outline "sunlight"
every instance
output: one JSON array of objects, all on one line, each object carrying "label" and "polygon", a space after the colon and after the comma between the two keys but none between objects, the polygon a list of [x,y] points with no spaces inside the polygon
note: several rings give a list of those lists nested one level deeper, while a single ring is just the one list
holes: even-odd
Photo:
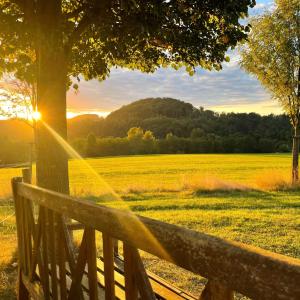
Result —
[{"label": "sunlight", "polygon": [[32,119],[36,121],[41,120],[41,113],[38,111],[34,111],[32,114]]},{"label": "sunlight", "polygon": [[[114,198],[114,199],[120,201],[124,201],[114,190],[103,178],[74,148],[63,138],[52,128],[44,121],[41,121],[44,126],[55,139],[64,149],[69,156],[76,159],[80,160],[92,173],[98,180],[106,189],[106,191],[110,193]],[[135,214],[131,214],[135,217],[136,223],[140,228],[140,232],[141,236],[146,235],[156,244],[161,253],[163,253],[165,257],[172,261],[172,259],[168,253],[160,244],[155,237],[141,221],[138,218]],[[127,230],[130,235],[131,231],[131,227],[130,229],[127,224],[122,223],[122,220],[119,220],[122,224]],[[127,210],[130,211],[130,206],[126,205]]]}]

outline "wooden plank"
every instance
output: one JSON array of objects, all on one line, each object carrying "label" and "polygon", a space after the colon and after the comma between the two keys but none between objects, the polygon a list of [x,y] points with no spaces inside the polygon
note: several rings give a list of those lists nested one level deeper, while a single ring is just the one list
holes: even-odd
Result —
[{"label": "wooden plank", "polygon": [[227,288],[215,281],[210,280],[206,285],[200,296],[199,300],[234,300],[234,295],[233,291]]},{"label": "wooden plank", "polygon": [[29,275],[30,271],[31,264],[32,258],[32,232],[30,216],[31,212],[32,212],[31,207],[31,201],[27,199],[23,199],[24,220],[25,222],[25,236],[26,246],[27,262],[27,266],[26,275]]},{"label": "wooden plank", "polygon": [[57,287],[58,287],[57,275],[57,271],[56,254],[57,256],[56,249],[56,244],[55,229],[54,216],[52,211],[48,209],[48,226],[49,242],[48,246],[49,252],[51,271],[51,285],[52,297],[54,300],[58,300],[58,291]]},{"label": "wooden plank", "polygon": [[134,300],[138,299],[138,293],[136,277],[136,273],[135,258],[133,252],[133,250],[131,246],[125,243],[123,243],[124,261],[124,268],[125,286],[125,290],[126,300]]},{"label": "wooden plank", "polygon": [[22,272],[26,273],[27,265],[27,257],[28,259],[27,252],[25,236],[25,228],[24,211],[24,207],[23,198],[21,197],[19,197],[18,202],[20,214],[19,215],[20,229],[21,245],[20,243],[21,253],[21,257],[20,255],[21,261],[21,266]]},{"label": "wooden plank", "polygon": [[[22,180],[22,178],[20,177],[16,177],[11,180],[11,182],[13,194],[15,209],[16,222],[17,232],[18,245],[21,245],[21,234],[20,229],[21,231],[20,216],[19,197],[19,196],[17,193],[17,184],[21,182]],[[21,249],[22,248],[18,247],[18,255],[20,261],[21,253]],[[20,266],[20,263],[19,264]]]},{"label": "wooden plank", "polygon": [[250,298],[277,299],[300,299],[300,260],[291,258],[240,243],[228,241],[202,233],[143,217],[139,217],[131,213],[87,202],[54,192],[24,184],[19,182],[17,189],[19,194],[33,200],[37,203],[50,208],[95,229],[105,233],[117,239],[125,241],[133,246],[209,279],[216,280],[231,290],[235,290]]},{"label": "wooden plank", "polygon": [[81,282],[87,260],[87,251],[86,236],[87,234],[85,229],[82,239],[81,246],[80,246],[78,258],[75,270],[72,275],[72,283],[69,294],[68,299],[69,300],[74,300],[78,299],[79,291],[81,287]]},{"label": "wooden plank", "polygon": [[25,183],[29,183],[29,184],[31,183],[32,173],[31,175],[31,170],[29,168],[26,168],[22,169],[22,176],[23,180]]},{"label": "wooden plank", "polygon": [[104,268],[105,290],[105,299],[108,300],[114,300],[115,298],[115,294],[114,273],[114,248],[115,244],[114,240],[104,233],[102,234],[103,242],[103,252]]},{"label": "wooden plank", "polygon": [[86,227],[82,224],[77,222],[72,222],[74,223],[70,223],[66,224],[66,225],[69,231],[70,230],[82,230]]},{"label": "wooden plank", "polygon": [[24,283],[22,277],[22,272],[20,267],[18,270],[17,288],[17,299],[20,300],[29,300],[29,292]]},{"label": "wooden plank", "polygon": [[[177,288],[168,283],[158,276],[147,270],[147,274],[154,292],[161,297],[166,300],[195,300],[196,298]],[[115,265],[115,271],[114,275],[115,279],[115,283],[116,288],[120,287],[124,289],[125,285],[124,274],[124,270],[119,266],[124,263],[118,257],[118,265]],[[102,261],[99,258],[97,261],[98,273],[103,273],[104,266]]]},{"label": "wooden plank", "polygon": [[72,274],[75,270],[75,257],[74,253],[75,253],[71,237],[65,221],[63,217],[60,217],[59,221],[59,225],[63,234],[63,239],[64,245],[66,252],[67,259],[69,263]]},{"label": "wooden plank", "polygon": [[[82,279],[81,284],[81,286],[83,291],[83,295],[88,294],[89,292],[88,275],[87,277],[88,270],[86,266]],[[98,283],[98,297],[99,299],[103,299],[105,298],[104,287],[104,279],[102,275],[102,279],[98,277],[99,275],[99,271],[98,273],[97,271]],[[71,280],[70,275],[71,277],[70,269],[66,266],[67,275],[66,280],[67,278],[67,285],[69,291],[71,284]],[[83,297],[85,298],[84,295]],[[123,298],[124,300],[124,297]]]},{"label": "wooden plank", "polygon": [[114,256],[118,256],[119,254],[119,241],[116,239],[114,239]]},{"label": "wooden plank", "polygon": [[43,210],[43,217],[44,217],[42,221],[42,251],[43,267],[43,271],[45,272],[41,273],[42,280],[41,278],[41,280],[43,284],[43,288],[45,297],[45,300],[49,300],[50,298],[49,276],[49,272],[48,253],[48,243],[49,245],[48,239],[47,226],[48,228],[47,222],[48,224],[48,216],[46,212],[46,208],[40,207],[40,210]]},{"label": "wooden plank", "polygon": [[21,199],[17,193],[17,184],[21,182],[23,178],[19,177],[17,178],[13,178],[11,182],[15,207],[16,225],[17,229],[18,251],[18,269],[17,290],[17,299],[20,300],[29,300],[29,293],[24,284],[22,278],[22,267],[24,264],[23,259],[24,257],[22,249],[22,229],[21,216],[22,214],[21,207],[20,203]]},{"label": "wooden plank", "polygon": [[[187,294],[183,291],[168,284],[162,279],[152,273],[148,271],[150,274],[150,280],[154,290],[157,295],[159,295],[158,299],[171,300],[196,300],[196,298],[192,296]],[[125,299],[125,288],[124,271],[115,265],[115,271],[114,275],[115,281],[115,291],[117,299]],[[98,271],[97,273],[99,286],[103,287],[105,286],[104,271],[104,263],[101,259],[97,259],[97,267]],[[86,275],[83,275],[82,285],[88,292],[88,282],[87,277],[85,280]],[[68,273],[70,277],[70,270],[67,269]],[[155,280],[151,278],[154,276]],[[84,272],[87,274],[87,271]]]},{"label": "wooden plank", "polygon": [[[67,299],[67,294],[66,275],[66,252],[65,247],[61,246],[59,250],[58,260],[59,274],[59,279],[60,295],[60,299]],[[64,245],[64,241],[63,232],[61,226],[59,226],[59,224],[61,217],[57,214],[55,214],[55,221],[58,226],[57,227],[57,239],[58,245]]]},{"label": "wooden plank", "polygon": [[[70,234],[65,221],[63,217],[61,216],[60,216],[58,221],[58,225],[60,228],[62,234],[63,242],[63,246],[66,253],[66,258],[68,262],[70,270],[71,276],[73,278],[74,278],[76,269],[75,258],[75,252],[73,246],[73,245]],[[79,299],[84,299],[84,295],[81,287],[79,287]]]},{"label": "wooden plank", "polygon": [[[22,274],[22,281],[26,287],[27,291],[28,290],[30,297],[31,298],[35,300],[45,300],[45,299],[42,287],[36,282],[32,283],[26,275]],[[22,300],[21,298],[20,300]]]},{"label": "wooden plank", "polygon": [[34,232],[34,236],[33,240],[34,244],[33,248],[31,265],[30,270],[29,279],[30,281],[33,280],[36,269],[36,267],[38,263],[38,258],[40,254],[40,246],[42,234],[42,223],[41,219],[43,219],[43,211],[42,209],[39,213],[38,219],[37,226]]},{"label": "wooden plank", "polygon": [[87,257],[88,273],[89,291],[89,295],[91,300],[96,300],[98,299],[98,295],[97,286],[98,288],[97,279],[97,272],[96,259],[97,261],[96,252],[96,245],[95,234],[95,230],[91,228],[87,228],[85,229],[86,233],[86,245]]},{"label": "wooden plank", "polygon": [[136,248],[132,248],[132,253],[135,263],[135,271],[138,288],[140,292],[141,296],[142,299],[149,300],[155,300],[156,298],[155,296],[151,285],[147,274],[140,256],[138,251]]}]

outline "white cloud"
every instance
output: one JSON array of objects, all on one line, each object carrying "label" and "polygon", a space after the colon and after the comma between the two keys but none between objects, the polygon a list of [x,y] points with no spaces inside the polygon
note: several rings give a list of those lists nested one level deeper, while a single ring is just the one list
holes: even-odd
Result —
[{"label": "white cloud", "polygon": [[[68,108],[75,110],[87,110],[110,111],[130,102],[143,98],[152,97],[170,97],[180,99],[191,103],[196,106],[213,107],[217,109],[221,107],[225,107],[227,111],[231,109],[235,110],[242,105],[244,108],[257,110],[258,106],[265,107],[266,102],[270,101],[271,97],[261,86],[259,82],[252,76],[245,73],[238,65],[239,57],[236,51],[229,51],[230,63],[223,63],[223,70],[219,72],[213,71],[211,72],[198,69],[195,75],[191,77],[182,69],[176,71],[172,69],[161,69],[153,74],[146,74],[136,71],[131,71],[119,68],[112,70],[110,78],[103,82],[99,82],[95,80],[80,83],[80,91],[78,95],[74,95],[71,90],[68,95]],[[263,9],[271,6],[274,2],[259,0],[256,9]],[[270,112],[278,113],[278,106],[269,107]]]}]

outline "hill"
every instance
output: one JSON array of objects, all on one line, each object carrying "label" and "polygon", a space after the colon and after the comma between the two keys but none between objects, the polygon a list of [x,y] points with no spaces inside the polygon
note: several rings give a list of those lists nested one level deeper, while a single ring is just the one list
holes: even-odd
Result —
[{"label": "hill", "polygon": [[[273,115],[263,116],[253,113],[217,113],[213,111],[195,107],[189,103],[169,98],[147,98],[126,105],[113,112],[105,119],[95,115],[81,115],[68,120],[68,132],[69,140],[82,155],[91,155],[86,153],[87,145],[87,136],[92,133],[99,139],[107,138],[91,147],[91,152],[93,156],[147,153],[228,153],[236,152],[240,153],[275,152],[285,152],[290,150],[291,144],[291,131],[288,117],[284,115]],[[0,164],[11,163],[27,160],[29,147],[28,143],[34,139],[31,127],[19,120],[2,120],[0,124]],[[127,132],[131,127],[140,127],[145,131],[150,130],[158,140],[151,151],[148,146],[140,149],[136,146],[130,146],[126,140]],[[171,133],[174,138],[167,140],[166,136]]]},{"label": "hill", "polygon": [[143,120],[162,116],[172,118],[184,118],[191,117],[196,109],[192,104],[181,101],[176,99],[168,98],[148,98],[133,102],[128,105],[126,105],[115,111],[110,114],[106,119],[107,121],[116,120],[122,119],[127,121],[136,120]]},{"label": "hill", "polygon": [[255,137],[262,137],[271,139],[280,140],[290,143],[291,131],[288,117],[284,115],[272,115],[264,116],[254,113],[217,113],[213,111],[202,108],[197,108],[188,103],[179,100],[168,98],[149,98],[134,102],[119,109],[113,112],[99,124],[96,135],[104,137],[109,136],[122,137],[126,136],[128,130],[132,127],[140,127],[146,130],[151,130],[157,138],[164,138],[169,132],[179,137],[190,137],[194,129],[198,128],[198,135],[200,131],[204,134],[212,134],[219,136],[239,135],[243,136],[248,135]]},{"label": "hill", "polygon": [[198,110],[193,105],[176,99],[168,98],[149,98],[145,99],[139,100],[127,105],[126,105],[108,115],[103,124],[102,130],[99,132],[103,136],[125,136],[129,128],[136,126],[146,127],[150,126],[153,131],[153,129],[149,123],[154,123],[160,126],[165,126],[160,122],[172,124],[172,120],[184,119],[193,117],[193,114]]}]

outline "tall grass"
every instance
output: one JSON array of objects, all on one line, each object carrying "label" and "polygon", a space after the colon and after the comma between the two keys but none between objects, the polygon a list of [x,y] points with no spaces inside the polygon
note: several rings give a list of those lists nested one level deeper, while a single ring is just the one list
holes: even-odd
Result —
[{"label": "tall grass", "polygon": [[196,175],[187,175],[183,176],[182,181],[182,190],[184,190],[196,192],[211,192],[216,191],[214,192],[222,191],[220,192],[233,191],[243,191],[250,190],[249,186],[244,185],[234,182],[224,180],[216,177],[216,176],[208,174],[203,175],[199,174],[194,174]]},{"label": "tall grass", "polygon": [[300,185],[298,184],[293,184],[291,180],[291,175],[286,172],[274,169],[272,170],[267,170],[263,172],[256,174],[254,178],[254,184],[256,188],[261,190],[268,191],[279,191],[292,190],[299,189]]}]

